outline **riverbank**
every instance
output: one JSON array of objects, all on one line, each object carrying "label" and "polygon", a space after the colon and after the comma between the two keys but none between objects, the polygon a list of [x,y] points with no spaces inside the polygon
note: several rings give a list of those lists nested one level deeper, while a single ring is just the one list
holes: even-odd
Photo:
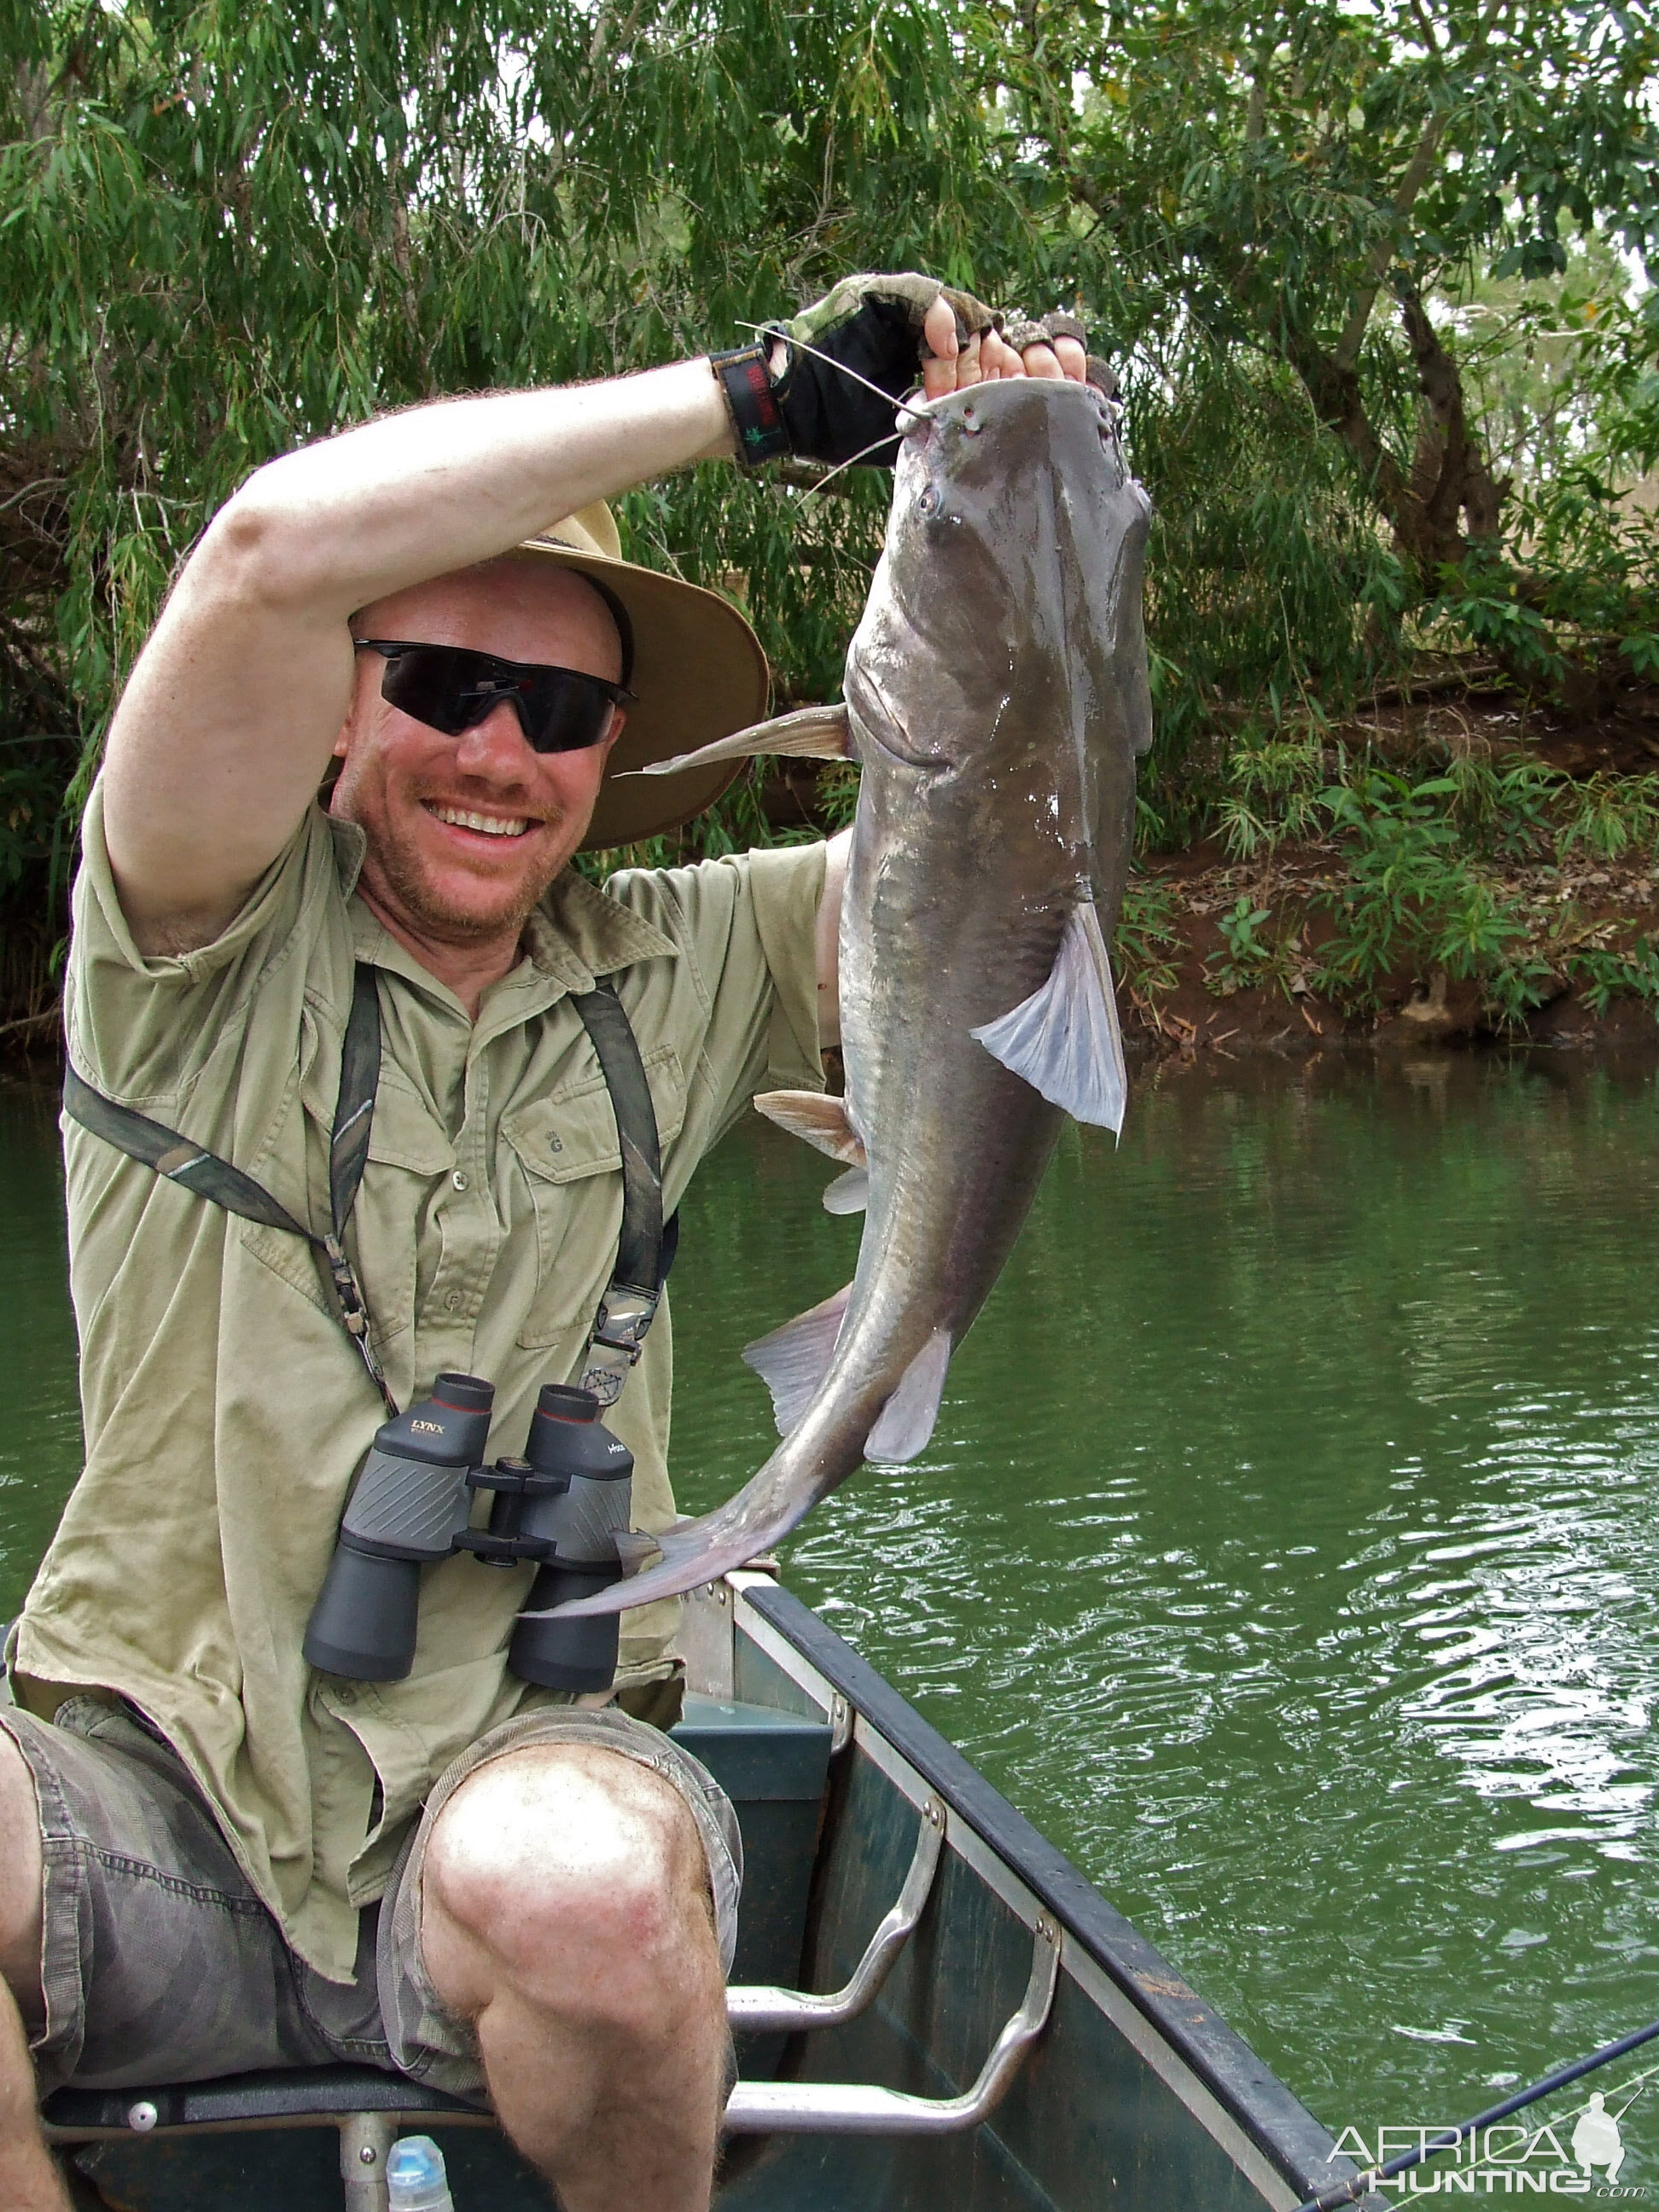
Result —
[{"label": "riverbank", "polygon": [[1346,1001],[1322,976],[1351,880],[1343,851],[1332,842],[1284,848],[1256,862],[1230,860],[1212,838],[1188,852],[1146,863],[1132,887],[1127,946],[1120,939],[1120,1009],[1131,1058],[1212,1052],[1228,1058],[1271,1052],[1288,1058],[1351,1045],[1386,1051],[1492,1042],[1552,1047],[1581,1053],[1650,1048],[1659,1056],[1659,1006],[1644,986],[1659,911],[1652,859],[1541,865],[1504,872],[1497,887],[1527,927],[1507,947],[1511,964],[1525,968],[1537,1003],[1513,1015],[1494,1003],[1482,975],[1407,963],[1378,977],[1366,1002]]},{"label": "riverbank", "polygon": [[1211,833],[1183,851],[1142,854],[1129,886],[1115,948],[1127,1042],[1142,1054],[1298,1054],[1349,1043],[1387,1050],[1497,1041],[1588,1052],[1659,1047],[1659,686],[1628,686],[1573,703],[1529,703],[1467,666],[1439,672],[1353,720],[1236,754]]}]

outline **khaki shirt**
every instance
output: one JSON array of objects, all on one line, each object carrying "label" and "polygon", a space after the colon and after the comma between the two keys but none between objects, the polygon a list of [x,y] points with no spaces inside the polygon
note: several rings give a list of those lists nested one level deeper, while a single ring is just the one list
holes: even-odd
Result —
[{"label": "khaki shirt", "polygon": [[[223,935],[199,951],[151,959],[137,950],[114,894],[95,788],[87,813],[65,1000],[70,1055],[91,1084],[251,1172],[297,1218],[327,1225],[329,1144],[356,961],[379,969],[384,1052],[367,1165],[348,1236],[392,1392],[406,1407],[445,1369],[481,1374],[497,1386],[489,1455],[521,1451],[539,1385],[573,1377],[617,1252],[622,1187],[615,1119],[595,1054],[569,998],[613,975],[640,1042],[662,1139],[665,1209],[672,1211],[699,1160],[762,1086],[821,1088],[812,940],[824,866],[821,845],[617,877],[603,895],[567,870],[526,927],[521,963],[484,995],[477,1018],[385,932],[355,892],[362,833],[313,811]],[[229,1215],[65,1122],[71,1287],[79,1328],[86,1465],[21,1619],[14,1662],[23,1700],[51,1712],[66,1685],[102,1686],[134,1701],[188,1760],[250,1878],[301,1955],[330,1977],[349,1977],[359,1908],[380,1895],[410,1817],[441,1769],[483,1731],[551,1694],[506,1673],[505,1648],[533,1570],[493,1571],[463,1555],[423,1571],[417,1650],[408,1680],[370,1686],[311,1673],[301,1648],[351,1480],[385,1411],[337,1317],[314,1250],[295,1237]],[[674,1516],[667,1468],[672,1328],[665,1303],[608,1423],[635,1453],[635,1526],[660,1530]],[[624,1618],[623,1680],[659,1675],[678,1609],[671,1601]]]}]

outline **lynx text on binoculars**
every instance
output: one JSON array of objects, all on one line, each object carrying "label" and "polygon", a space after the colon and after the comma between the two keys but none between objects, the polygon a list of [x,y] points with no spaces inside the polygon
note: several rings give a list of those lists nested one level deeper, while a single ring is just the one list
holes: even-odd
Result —
[{"label": "lynx text on binoculars", "polygon": [[1516,2119],[1479,2130],[1461,2145],[1430,2153],[1425,2163],[1392,2176],[1376,2177],[1376,2170],[1453,2132],[1449,2126],[1391,2124],[1368,2127],[1344,2126],[1338,2136],[1330,2160],[1349,2159],[1371,2179],[1370,2187],[1384,2197],[1587,2197],[1648,2201],[1655,2191],[1630,2177],[1617,2124],[1598,2097],[1595,2105],[1560,2121],[1529,2126]]}]

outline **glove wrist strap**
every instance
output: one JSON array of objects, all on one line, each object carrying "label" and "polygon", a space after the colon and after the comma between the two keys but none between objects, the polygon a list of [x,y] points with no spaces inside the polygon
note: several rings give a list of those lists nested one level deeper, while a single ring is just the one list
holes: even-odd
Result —
[{"label": "glove wrist strap", "polygon": [[792,450],[771,380],[765,352],[759,344],[751,345],[728,352],[710,354],[711,368],[721,391],[736,436],[736,459],[746,471]]}]

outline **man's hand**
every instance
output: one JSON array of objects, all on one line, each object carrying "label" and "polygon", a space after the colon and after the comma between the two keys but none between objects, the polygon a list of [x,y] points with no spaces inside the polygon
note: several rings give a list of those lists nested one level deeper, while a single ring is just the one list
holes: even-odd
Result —
[{"label": "man's hand", "polygon": [[1018,316],[999,334],[997,315],[975,296],[914,272],[846,277],[815,305],[767,329],[773,343],[767,360],[780,429],[758,436],[752,451],[763,459],[783,444],[799,458],[839,466],[865,460],[878,466],[893,459],[896,408],[920,381],[928,398],[995,377],[1027,374],[1085,380],[1088,372],[1082,325],[1068,315],[1050,316],[1044,325]]},{"label": "man's hand", "polygon": [[[923,392],[930,400],[989,380],[1024,375],[1086,381],[1087,357],[1083,342],[1069,334],[1050,338],[1045,334],[1028,343],[1020,350],[994,329],[971,334],[965,345],[958,341],[957,318],[947,297],[943,293],[924,318],[923,333],[931,358],[924,358],[921,367]],[[1024,330],[1015,325],[1012,335],[1024,337]]]}]

